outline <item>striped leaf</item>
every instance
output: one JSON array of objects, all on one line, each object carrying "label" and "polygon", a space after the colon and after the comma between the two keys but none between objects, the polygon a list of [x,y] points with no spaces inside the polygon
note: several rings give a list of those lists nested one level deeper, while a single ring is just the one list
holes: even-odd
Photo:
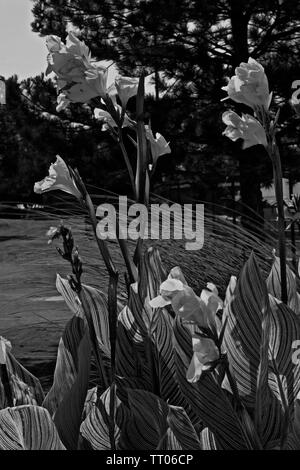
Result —
[{"label": "striped leaf", "polygon": [[69,449],[77,449],[79,430],[81,422],[81,417],[83,410],[88,388],[90,364],[90,344],[88,331],[84,320],[77,315],[70,319],[65,328],[62,338],[60,339],[53,384],[44,401],[43,406],[48,409],[53,417],[61,439],[65,446]]},{"label": "striped leaf", "polygon": [[135,319],[137,313],[134,315],[131,309],[127,305],[118,316],[116,354],[116,371],[117,375],[125,379],[130,387],[131,389],[134,383],[140,383],[139,387],[149,390],[153,389],[152,373],[151,370],[153,360],[151,355],[152,351],[150,348],[151,344],[148,338],[148,335],[141,331]]},{"label": "striped leaf", "polygon": [[183,448],[181,444],[177,439],[175,435],[172,430],[169,427],[161,440],[160,441],[156,449],[165,451],[168,450],[183,450]]},{"label": "striped leaf", "polygon": [[285,450],[300,450],[300,394],[298,394],[298,396],[296,400],[295,401],[295,405],[294,416],[290,432],[289,432],[285,446]]},{"label": "striped leaf", "polygon": [[[73,291],[68,281],[62,278],[58,274],[56,286],[62,296],[72,312],[86,319],[89,328],[90,338],[93,350],[99,377],[99,385],[103,391],[110,385],[110,352],[109,329],[109,320],[107,296],[97,289],[86,285],[82,285],[82,290],[80,294],[80,300],[77,294]],[[118,308],[121,309],[120,303]]]},{"label": "striped leaf", "polygon": [[100,291],[92,287],[83,285],[81,295],[81,300],[85,317],[87,321],[89,328],[90,337],[99,376],[99,385],[102,390],[106,389],[109,385],[111,381],[110,374],[110,357],[111,355],[109,325],[109,314],[107,296]]},{"label": "striped leaf", "polygon": [[96,405],[98,398],[98,389],[97,387],[93,387],[93,388],[88,390],[85,401],[83,413],[83,420],[85,419],[92,410],[95,405],[96,407]]},{"label": "striped leaf", "polygon": [[[193,354],[192,345],[192,335],[187,326],[183,326],[180,319],[176,319],[174,330],[175,334],[176,362],[176,370],[182,393],[191,410],[215,436],[218,449],[238,450],[250,448],[238,417],[231,404],[225,392],[221,387],[216,376],[212,373],[204,373],[198,382],[194,383],[187,382],[186,375]],[[195,420],[189,415],[192,422],[195,426]]]},{"label": "striped leaf", "polygon": [[7,408],[0,411],[0,450],[66,450],[59,438],[57,431],[48,411],[44,408],[32,405],[22,406]]},{"label": "striped leaf", "polygon": [[149,299],[156,297],[159,293],[160,288],[160,284],[167,278],[167,274],[163,266],[158,249],[155,247],[151,247],[145,252],[143,262],[141,264],[139,276],[139,292],[141,298],[149,297]]},{"label": "striped leaf", "polygon": [[269,385],[283,413],[285,409],[285,405],[287,406],[290,420],[293,420],[294,408],[294,404],[297,396],[300,390],[300,363],[293,361],[293,343],[299,340],[300,336],[300,322],[298,316],[287,306],[274,297],[270,296],[271,314],[271,326],[270,335],[269,358],[270,365],[269,378]]},{"label": "striped leaf", "polygon": [[[65,393],[62,400],[59,404],[54,417],[54,421],[62,441],[68,450],[76,450],[78,447],[79,432],[89,383],[89,379],[91,352],[91,346],[88,331],[84,325],[81,323],[77,325],[79,330],[78,332],[81,338],[76,351],[77,356],[76,367],[76,378],[69,391]],[[82,321],[82,320],[75,316],[72,320],[76,319]]]},{"label": "striped leaf", "polygon": [[[287,264],[286,268],[287,280],[287,290],[288,300],[287,305],[298,315],[300,315],[300,296],[297,291],[297,285],[296,276]],[[270,273],[267,279],[267,288],[269,293],[273,296],[280,300],[281,298],[281,284],[280,263],[280,259],[277,257],[275,257]]]},{"label": "striped leaf", "polygon": [[152,340],[153,357],[154,357],[157,382],[157,389],[161,397],[170,404],[180,406],[184,403],[178,382],[176,378],[176,371],[174,351],[173,330],[173,326],[174,320],[165,309],[157,309],[153,316],[152,323],[152,332],[151,336]]},{"label": "striped leaf", "polygon": [[56,364],[54,375],[53,384],[45,398],[43,405],[50,413],[54,417],[58,407],[63,400],[65,396],[71,389],[76,380],[78,372],[78,349],[84,333],[84,320],[75,315],[67,323],[59,343]]},{"label": "striped leaf", "polygon": [[269,323],[270,311],[267,289],[253,253],[244,266],[231,296],[228,289],[224,319],[228,319],[224,337],[224,343],[233,372],[236,379],[239,393],[248,409],[254,412],[257,403],[260,411],[265,407],[270,395],[268,388],[267,381]]},{"label": "striped leaf", "polygon": [[[101,396],[99,400],[91,409],[86,418],[81,425],[80,430],[81,435],[88,441],[94,450],[111,450],[111,443],[109,426],[110,406],[110,398],[111,388],[108,388]],[[116,448],[118,449],[122,430],[130,418],[130,412],[115,394],[114,426],[114,437]]]},{"label": "striped leaf", "polygon": [[218,446],[217,446],[214,434],[207,428],[207,427],[203,429],[201,433],[201,444],[202,450],[217,450],[218,448]]},{"label": "striped leaf", "polygon": [[179,388],[174,374],[175,368],[173,350],[173,342],[172,319],[166,310],[153,310],[149,305],[148,301],[158,295],[161,282],[167,277],[162,265],[158,250],[151,247],[145,254],[140,270],[138,283],[131,286],[128,306],[123,309],[118,319],[117,364],[117,374],[128,381],[133,380],[131,388],[136,388],[135,382],[140,381],[139,388],[143,388],[156,394],[176,405],[181,405],[181,398]]},{"label": "striped leaf", "polygon": [[181,447],[182,450],[201,450],[201,444],[196,432],[188,416],[183,408],[169,405],[169,412],[167,417],[167,421],[170,429],[172,433]]},{"label": "striped leaf", "polygon": [[132,416],[127,424],[122,441],[122,448],[141,450],[152,450],[156,449],[168,430],[167,418],[169,409],[167,404],[157,396],[144,390],[128,390],[128,398],[129,406]]},{"label": "striped leaf", "polygon": [[[6,355],[6,364],[4,365],[6,374],[1,373],[0,378],[0,409],[11,405],[15,406],[24,405],[41,405],[44,399],[44,394],[39,380],[17,361],[11,352],[7,350]],[[6,391],[9,386],[9,393],[11,400],[8,399]],[[7,382],[6,385],[2,382]],[[12,403],[8,402],[12,401]]]},{"label": "striped leaf", "polygon": [[82,311],[80,302],[78,296],[71,287],[69,282],[68,280],[63,278],[58,274],[57,273],[56,282],[56,288],[57,290],[61,295],[69,308],[72,312],[73,313],[77,315],[80,315]]}]

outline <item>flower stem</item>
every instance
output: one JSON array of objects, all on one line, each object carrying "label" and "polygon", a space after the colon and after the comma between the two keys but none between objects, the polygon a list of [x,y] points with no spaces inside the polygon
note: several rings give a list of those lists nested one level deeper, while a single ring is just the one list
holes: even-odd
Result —
[{"label": "flower stem", "polygon": [[264,109],[258,107],[255,112],[266,132],[268,142],[267,151],[272,162],[275,191],[278,215],[278,247],[280,262],[281,297],[281,301],[287,305],[287,288],[286,265],[286,253],[285,230],[284,207],[283,196],[282,173],[281,161],[278,147],[275,136],[279,113],[279,110],[277,113],[275,119],[271,124],[270,119],[270,114]]},{"label": "flower stem", "polygon": [[283,303],[287,304],[287,289],[286,266],[286,253],[285,230],[284,207],[283,199],[282,176],[282,171],[279,150],[277,145],[274,141],[269,145],[268,149],[272,162],[273,166],[273,170],[275,190],[276,199],[277,203],[278,219],[278,246],[280,262],[281,295],[281,299]]},{"label": "flower stem", "polygon": [[118,134],[118,142],[124,158],[127,168],[132,188],[134,200],[138,199],[137,198],[134,175],[133,171],[128,155],[127,151],[125,147],[122,134],[122,131],[119,127]]},{"label": "flower stem", "polygon": [[104,261],[109,275],[108,300],[109,322],[111,353],[111,378],[112,384],[110,390],[110,398],[109,429],[109,433],[111,446],[111,450],[115,450],[114,430],[115,428],[115,390],[115,373],[116,351],[117,329],[117,295],[118,273],[114,265],[107,247],[104,241],[98,238],[96,231],[97,221],[93,204],[89,195],[86,190],[85,198],[86,206],[88,210],[94,233],[98,246]]}]

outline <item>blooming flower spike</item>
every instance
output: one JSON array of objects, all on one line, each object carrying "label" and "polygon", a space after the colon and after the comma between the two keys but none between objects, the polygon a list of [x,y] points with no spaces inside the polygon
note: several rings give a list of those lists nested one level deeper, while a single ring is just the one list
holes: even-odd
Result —
[{"label": "blooming flower spike", "polygon": [[67,193],[71,194],[81,201],[82,195],[76,185],[74,180],[71,175],[67,165],[61,157],[57,155],[56,162],[51,164],[49,170],[49,175],[42,180],[35,183],[34,188],[34,192],[38,194],[42,194],[54,190],[61,190]]}]

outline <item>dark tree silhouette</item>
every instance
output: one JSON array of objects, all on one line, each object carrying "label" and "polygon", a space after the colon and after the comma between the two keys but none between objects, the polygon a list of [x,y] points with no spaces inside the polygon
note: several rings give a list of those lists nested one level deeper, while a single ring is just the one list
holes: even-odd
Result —
[{"label": "dark tree silhouette", "polygon": [[[70,24],[80,29],[80,35],[90,47],[93,55],[99,59],[114,60],[122,73],[139,74],[141,67],[153,75],[157,100],[167,93],[173,96],[173,104],[181,110],[186,131],[183,135],[186,150],[189,144],[202,143],[205,139],[210,148],[209,154],[220,155],[227,151],[238,160],[242,201],[253,210],[260,211],[260,186],[268,167],[264,167],[264,158],[256,147],[243,152],[224,143],[217,135],[220,131],[219,123],[222,110],[226,105],[219,100],[226,95],[221,90],[227,76],[232,75],[236,66],[242,61],[247,61],[250,56],[262,62],[265,66],[278,102],[289,95],[292,76],[299,71],[300,3],[296,0],[219,0],[212,2],[208,0],[146,0],[142,1],[124,0],[75,0],[71,2],[64,0],[33,0],[34,21],[32,25],[33,30],[42,34],[55,34],[64,37]],[[208,119],[213,128],[205,135]],[[164,109],[164,105],[159,102],[156,107]],[[202,159],[206,159],[206,153],[201,151]],[[237,106],[238,110],[243,110],[242,106]]]}]

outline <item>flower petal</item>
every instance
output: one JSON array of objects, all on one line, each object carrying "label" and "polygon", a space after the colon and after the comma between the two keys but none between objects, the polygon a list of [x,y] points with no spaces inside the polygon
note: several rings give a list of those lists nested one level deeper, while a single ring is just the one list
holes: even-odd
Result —
[{"label": "flower petal", "polygon": [[164,299],[161,295],[158,296],[149,301],[149,305],[153,308],[161,308],[171,304],[171,301],[169,300]]}]

